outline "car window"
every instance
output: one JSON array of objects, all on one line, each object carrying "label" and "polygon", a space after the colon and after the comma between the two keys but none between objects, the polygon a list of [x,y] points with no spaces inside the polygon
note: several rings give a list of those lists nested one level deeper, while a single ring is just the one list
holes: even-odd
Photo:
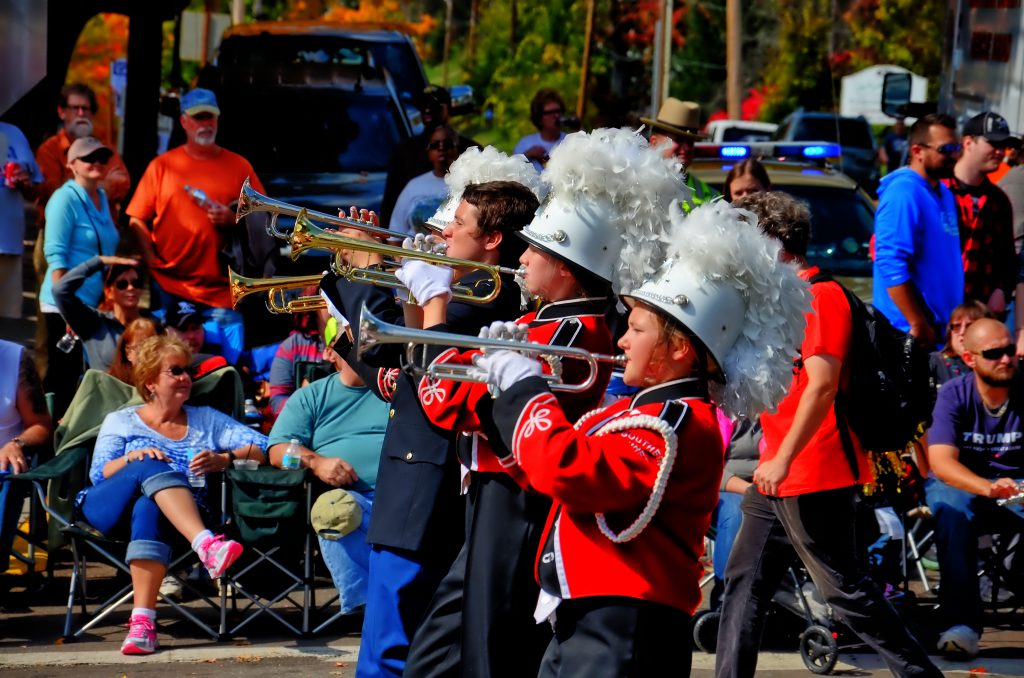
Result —
[{"label": "car window", "polygon": [[377,64],[384,67],[392,77],[396,91],[404,99],[412,99],[415,94],[421,92],[427,84],[420,62],[412,46],[404,42],[391,42],[371,43],[370,49]]},{"label": "car window", "polygon": [[771,133],[763,130],[738,127],[728,127],[723,132],[722,142],[739,142],[744,141],[749,142],[768,141],[771,137]]},{"label": "car window", "polygon": [[251,88],[221,92],[222,115],[218,135],[224,146],[247,157],[259,173],[304,173],[385,171],[393,148],[402,137],[399,114],[389,97],[326,89]]},{"label": "car window", "polygon": [[872,148],[872,141],[869,128],[863,120],[844,118],[837,119],[830,117],[806,117],[800,119],[792,136],[792,140],[821,141],[837,141],[843,145],[860,148]]},{"label": "car window", "polygon": [[869,256],[869,247],[874,225],[873,209],[868,201],[857,191],[839,188],[803,185],[775,186],[810,205],[812,217],[811,241],[808,248],[808,262],[830,270],[837,275],[872,276],[872,263]]}]

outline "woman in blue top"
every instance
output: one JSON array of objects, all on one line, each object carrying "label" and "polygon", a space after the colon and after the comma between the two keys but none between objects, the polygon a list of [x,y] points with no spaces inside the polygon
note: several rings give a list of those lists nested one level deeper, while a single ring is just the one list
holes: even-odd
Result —
[{"label": "woman in blue top", "polygon": [[136,387],[146,404],[114,411],[105,418],[97,439],[89,476],[94,485],[80,493],[76,502],[77,511],[92,527],[108,537],[127,532],[131,536],[126,555],[132,577],[134,604],[127,637],[121,647],[124,654],[151,654],[158,646],[154,624],[157,595],[172,554],[169,542],[175,530],[188,540],[213,578],[220,577],[242,552],[241,544],[213,535],[204,525],[199,510],[205,499],[205,486],[193,488],[188,477],[226,469],[234,458],[249,458],[265,462],[266,437],[211,408],[185,406],[192,387],[188,369],[191,351],[178,339],[158,335],[145,340],[137,350],[133,367]]},{"label": "woman in blue top", "polygon": [[[95,256],[114,255],[119,239],[118,232],[111,217],[106,196],[100,185],[106,173],[105,166],[113,152],[93,137],[84,137],[74,141],[67,152],[68,166],[74,176],[52,194],[45,208],[46,221],[44,251],[48,268],[40,293],[40,306],[45,321],[48,364],[44,384],[46,390],[55,394],[54,415],[59,418],[64,412],[72,397],[82,370],[82,353],[77,342],[69,353],[56,348],[56,342],[65,334],[66,324],[59,312],[53,293],[53,285],[71,268]],[[102,280],[98,273],[89,277],[76,293],[85,304],[96,306],[102,297]]]}]

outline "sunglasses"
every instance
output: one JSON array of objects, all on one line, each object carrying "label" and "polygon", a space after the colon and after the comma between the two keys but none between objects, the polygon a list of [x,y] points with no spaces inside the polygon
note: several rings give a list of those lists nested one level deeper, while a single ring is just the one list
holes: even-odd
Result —
[{"label": "sunglasses", "polygon": [[450,140],[443,140],[441,141],[433,141],[428,144],[428,150],[451,150],[457,147],[456,146],[455,142]]},{"label": "sunglasses", "polygon": [[111,156],[110,152],[100,151],[96,151],[85,156],[78,158],[82,163],[95,164],[105,165],[110,160]]},{"label": "sunglasses", "polygon": [[1004,357],[1008,357],[1013,358],[1016,354],[1016,347],[1013,343],[999,347],[986,349],[976,353],[976,355],[980,355],[987,360],[992,361],[997,361]]},{"label": "sunglasses", "polygon": [[959,143],[949,143],[938,146],[930,146],[932,145],[922,143],[918,146],[931,149],[942,155],[947,156],[954,155],[960,153],[962,149],[962,145]]},{"label": "sunglasses", "polygon": [[164,372],[175,378],[178,378],[182,376],[188,375],[187,368],[180,366],[175,365],[169,368]]},{"label": "sunglasses", "polygon": [[91,105],[66,105],[62,107],[71,111],[81,113],[92,113],[94,112]]},{"label": "sunglasses", "polygon": [[142,289],[143,285],[142,281],[138,278],[129,280],[123,279],[117,280],[113,285],[119,290],[126,290],[130,286],[134,289]]}]

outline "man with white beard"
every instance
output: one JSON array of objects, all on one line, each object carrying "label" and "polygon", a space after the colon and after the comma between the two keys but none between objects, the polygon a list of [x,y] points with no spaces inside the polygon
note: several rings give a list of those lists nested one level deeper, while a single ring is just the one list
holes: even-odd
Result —
[{"label": "man with white beard", "polygon": [[226,269],[219,257],[234,229],[246,227],[235,223],[235,207],[242,183],[248,176],[255,191],[265,191],[250,163],[243,157],[217,145],[216,140],[220,110],[214,92],[197,87],[182,96],[180,121],[186,135],[186,143],[155,158],[148,166],[126,211],[144,262],[152,273],[154,283],[152,308],[165,309],[186,301],[196,305],[205,320],[207,342],[217,346],[229,363],[236,363],[243,346],[244,334],[241,315],[232,309]]}]

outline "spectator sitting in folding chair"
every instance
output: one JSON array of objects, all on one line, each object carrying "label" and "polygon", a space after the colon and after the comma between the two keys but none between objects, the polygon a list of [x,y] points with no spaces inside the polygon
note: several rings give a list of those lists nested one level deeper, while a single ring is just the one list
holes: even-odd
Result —
[{"label": "spectator sitting in folding chair", "polygon": [[318,534],[320,549],[339,594],[341,613],[350,612],[365,604],[369,554],[370,548],[366,538],[382,444],[389,417],[389,406],[370,391],[359,376],[335,350],[335,342],[348,342],[347,333],[339,331],[338,321],[331,317],[325,328],[323,357],[337,368],[337,373],[320,379],[298,390],[289,398],[274,424],[269,437],[269,456],[273,465],[286,469],[283,459],[292,440],[298,441],[301,467],[310,469],[315,476],[326,485],[337,489],[326,492],[318,498],[312,509],[313,525]]},{"label": "spectator sitting in folding chair", "polygon": [[76,512],[92,527],[109,538],[122,531],[131,533],[125,560],[130,564],[135,599],[127,636],[121,648],[122,654],[150,654],[158,648],[154,622],[158,591],[171,558],[172,526],[186,538],[214,579],[221,576],[243,551],[240,544],[212,534],[204,525],[199,508],[205,501],[205,473],[225,470],[236,457],[263,460],[266,437],[212,408],[186,406],[192,383],[188,370],[190,351],[179,339],[162,336],[148,338],[136,351],[133,363],[136,388],[146,403],[107,414],[99,433],[89,473],[93,485],[80,493],[76,500]]}]

